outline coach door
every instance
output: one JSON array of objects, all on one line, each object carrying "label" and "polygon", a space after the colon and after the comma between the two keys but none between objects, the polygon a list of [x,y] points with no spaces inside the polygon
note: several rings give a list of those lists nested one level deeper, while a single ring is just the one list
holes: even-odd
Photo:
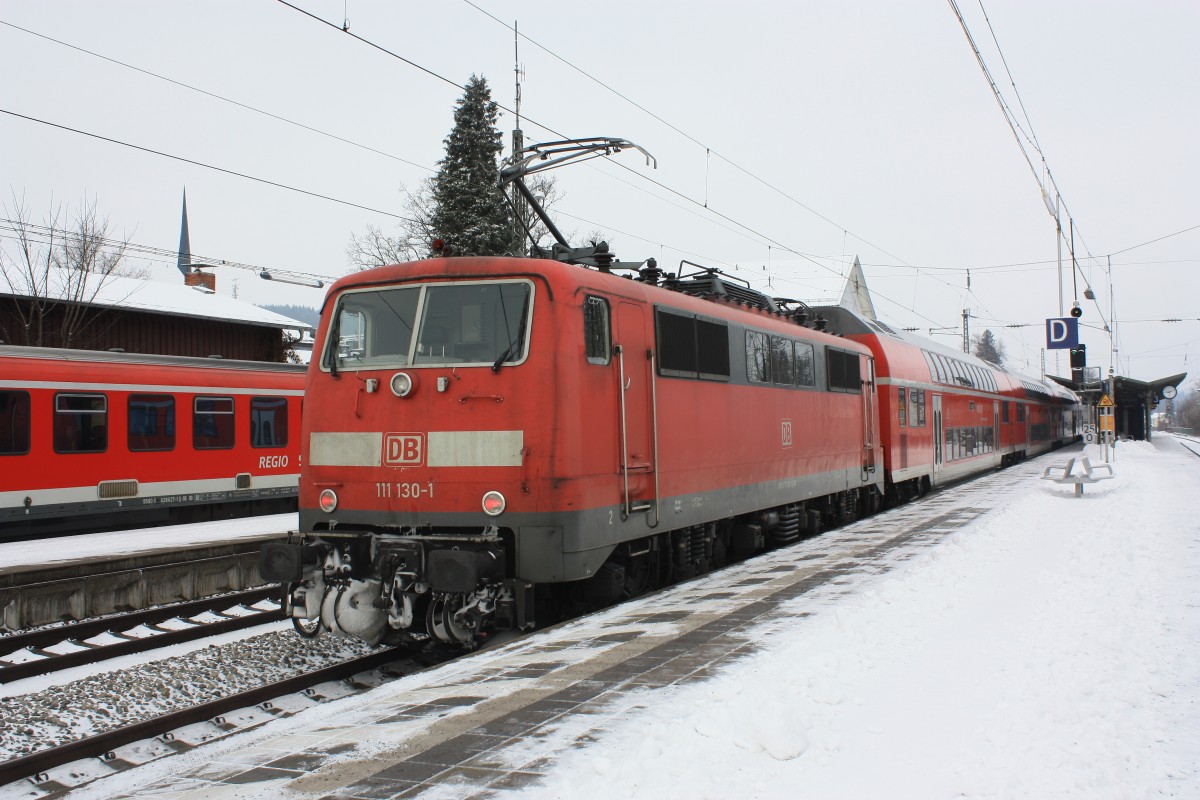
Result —
[{"label": "coach door", "polygon": [[1000,433],[1000,405],[999,401],[993,401],[993,437],[992,450],[994,463],[1000,464],[1002,460],[1002,451]]},{"label": "coach door", "polygon": [[940,476],[944,459],[944,436],[942,402],[942,395],[934,394],[932,398],[932,414],[934,454],[933,463],[933,485],[938,485],[940,481]]},{"label": "coach door", "polygon": [[619,394],[619,426],[621,462],[622,516],[626,518],[633,514],[651,512],[651,525],[657,525],[657,455],[655,393],[656,368],[654,353],[648,344],[644,310],[632,303],[619,303],[614,344],[614,354],[620,383]]},{"label": "coach door", "polygon": [[866,380],[863,388],[864,432],[863,468],[862,481],[869,481],[869,474],[875,471],[875,452],[876,438],[874,420],[874,397],[876,384],[874,358],[865,356],[866,366]]}]

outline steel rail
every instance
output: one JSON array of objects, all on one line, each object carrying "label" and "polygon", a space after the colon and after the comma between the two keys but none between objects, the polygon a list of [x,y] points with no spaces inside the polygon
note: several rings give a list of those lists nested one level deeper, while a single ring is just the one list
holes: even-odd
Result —
[{"label": "steel rail", "polygon": [[[20,663],[0,662],[0,684],[76,666],[93,663],[115,657],[142,652],[283,619],[282,609],[276,609],[204,623],[191,621],[191,617],[206,613],[217,613],[238,605],[248,606],[277,595],[280,590],[276,585],[252,590],[91,620],[0,637],[0,655],[9,655],[22,649],[39,650],[41,657]],[[124,632],[143,625],[149,626],[175,619],[191,622],[190,627],[158,633],[144,637],[122,637]],[[125,638],[124,641],[106,645],[89,645],[85,640],[106,633]],[[44,652],[44,648],[63,643],[70,643],[86,649],[60,654]]]},{"label": "steel rail", "polygon": [[213,719],[240,709],[259,705],[274,698],[297,692],[324,682],[349,678],[357,673],[383,666],[403,658],[409,651],[403,648],[393,648],[256,688],[106,732],[36,752],[0,763],[0,787],[26,778],[40,783],[48,779],[47,771],[90,756],[112,761],[115,757],[112,751],[116,748],[145,739],[162,736],[177,728]]}]

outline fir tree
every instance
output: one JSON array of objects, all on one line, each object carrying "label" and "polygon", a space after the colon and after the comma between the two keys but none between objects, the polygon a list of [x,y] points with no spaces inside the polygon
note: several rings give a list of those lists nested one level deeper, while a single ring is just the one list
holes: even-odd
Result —
[{"label": "fir tree", "polygon": [[499,255],[512,254],[514,223],[510,208],[499,186],[499,155],[502,149],[501,135],[496,126],[498,111],[485,78],[472,76],[454,112],[454,127],[445,140],[446,156],[439,163],[439,170],[433,181],[432,233],[445,241],[455,255]]},{"label": "fir tree", "polygon": [[986,330],[974,338],[973,354],[984,360],[1001,366],[1005,356],[1005,347],[990,330]]}]

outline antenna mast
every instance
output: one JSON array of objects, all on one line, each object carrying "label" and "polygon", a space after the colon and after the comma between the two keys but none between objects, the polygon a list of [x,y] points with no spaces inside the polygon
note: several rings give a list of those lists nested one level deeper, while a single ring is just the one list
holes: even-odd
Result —
[{"label": "antenna mast", "polygon": [[[514,33],[515,125],[512,135],[512,157],[514,162],[518,159],[524,148],[521,126],[521,110],[522,90],[521,83],[524,73],[519,61],[519,43],[518,22],[514,21],[513,29]],[[532,220],[525,198],[514,183],[511,192],[511,201],[517,224],[514,234],[515,252],[521,251],[525,231],[530,229]]]}]

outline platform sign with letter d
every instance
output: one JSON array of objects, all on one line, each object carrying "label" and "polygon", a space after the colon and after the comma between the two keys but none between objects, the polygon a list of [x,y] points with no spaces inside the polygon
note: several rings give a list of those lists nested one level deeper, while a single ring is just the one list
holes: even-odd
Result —
[{"label": "platform sign with letter d", "polygon": [[1078,319],[1071,317],[1066,318],[1051,318],[1046,320],[1046,349],[1076,349],[1078,345]]}]

